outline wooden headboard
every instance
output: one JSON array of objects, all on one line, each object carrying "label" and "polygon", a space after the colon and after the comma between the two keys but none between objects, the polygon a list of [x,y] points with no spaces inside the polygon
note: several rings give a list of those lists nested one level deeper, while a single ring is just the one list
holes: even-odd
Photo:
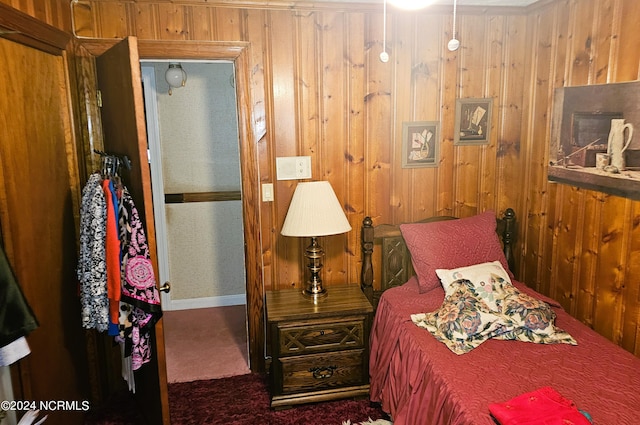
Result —
[{"label": "wooden headboard", "polygon": [[[361,229],[361,247],[363,255],[363,260],[361,274],[361,287],[364,293],[372,304],[376,308],[381,294],[387,289],[404,284],[414,273],[410,255],[401,233],[399,225],[383,224],[374,227],[371,217],[365,217]],[[515,241],[516,217],[513,209],[508,207],[501,218],[497,218],[497,232],[502,241],[504,251],[509,266],[513,271],[513,245]],[[373,290],[373,271],[372,258],[374,244],[380,240],[382,250],[381,255],[382,260],[380,290]],[[426,223],[447,220],[453,220],[458,218],[450,216],[437,216],[421,220],[420,223]]]}]

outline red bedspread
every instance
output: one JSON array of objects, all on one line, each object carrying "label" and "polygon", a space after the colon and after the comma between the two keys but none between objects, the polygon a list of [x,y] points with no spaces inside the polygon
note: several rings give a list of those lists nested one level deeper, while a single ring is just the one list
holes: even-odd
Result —
[{"label": "red bedspread", "polygon": [[[554,308],[557,314],[556,325],[570,333],[578,342],[577,346],[563,344],[545,345],[514,341],[490,340],[465,355],[456,355],[427,331],[416,326],[409,315],[438,309],[444,298],[444,292],[440,287],[425,294],[419,294],[417,282],[414,278],[402,286],[386,290],[380,301],[371,334],[370,382],[371,400],[382,403],[383,409],[391,414],[395,425],[411,424],[422,425],[496,425],[488,411],[489,403],[505,401],[523,393],[550,386],[592,416],[594,425],[634,425],[640,423],[640,359],[612,343],[571,316],[559,307]],[[552,301],[516,282],[518,288],[548,302]]]}]

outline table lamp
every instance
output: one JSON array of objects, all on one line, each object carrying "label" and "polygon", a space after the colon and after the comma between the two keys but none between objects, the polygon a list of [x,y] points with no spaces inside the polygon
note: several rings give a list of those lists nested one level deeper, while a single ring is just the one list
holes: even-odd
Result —
[{"label": "table lamp", "polygon": [[311,243],[305,250],[310,276],[303,291],[303,295],[315,301],[326,296],[328,292],[323,288],[320,274],[324,253],[317,241],[317,237],[340,234],[350,231],[351,227],[346,217],[341,205],[328,181],[316,181],[312,182],[302,182],[297,185],[280,234],[285,236],[302,237],[311,237]]}]

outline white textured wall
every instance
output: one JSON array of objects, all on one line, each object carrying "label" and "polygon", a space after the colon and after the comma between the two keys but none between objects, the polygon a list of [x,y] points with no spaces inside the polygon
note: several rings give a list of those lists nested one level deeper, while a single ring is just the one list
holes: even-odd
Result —
[{"label": "white textured wall", "polygon": [[[186,86],[172,90],[172,95],[168,95],[168,86],[163,77],[168,63],[156,63],[155,68],[161,141],[164,194],[236,190],[241,189],[235,89],[232,85],[233,63],[181,63],[188,75]],[[177,300],[245,294],[244,250],[241,201],[220,202],[203,202],[166,205],[167,235],[169,250],[169,268],[172,287],[171,298]]]}]

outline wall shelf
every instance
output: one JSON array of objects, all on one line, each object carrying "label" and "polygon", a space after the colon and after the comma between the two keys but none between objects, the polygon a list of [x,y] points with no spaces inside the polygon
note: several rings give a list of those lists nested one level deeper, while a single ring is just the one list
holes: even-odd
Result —
[{"label": "wall shelf", "polygon": [[[630,82],[557,88],[555,92],[550,143],[548,175],[549,180],[636,200],[640,200],[640,133],[640,81]],[[617,173],[606,172],[595,167],[595,152],[606,152],[606,148],[611,118],[622,118],[633,125],[637,132],[634,136],[626,153],[627,169]],[[585,145],[594,142],[593,150]]]},{"label": "wall shelf", "polygon": [[614,174],[599,170],[594,167],[562,166],[550,166],[548,172],[548,177],[550,181],[555,181],[561,183],[570,184],[575,186],[636,200],[640,200],[640,170],[626,170],[618,174]]}]

